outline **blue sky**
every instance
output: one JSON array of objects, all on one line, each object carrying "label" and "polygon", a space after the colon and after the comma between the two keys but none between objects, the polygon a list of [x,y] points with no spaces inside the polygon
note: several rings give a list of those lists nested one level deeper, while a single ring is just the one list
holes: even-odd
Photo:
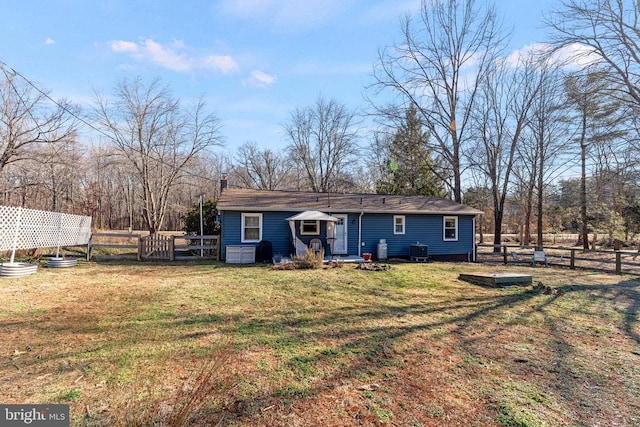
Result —
[{"label": "blue sky", "polygon": [[[286,145],[281,129],[293,109],[311,105],[319,95],[336,100],[355,110],[367,107],[363,97],[364,86],[371,82],[371,73],[378,49],[391,44],[400,37],[400,16],[419,10],[420,0],[172,0],[0,0],[0,60],[50,92],[54,98],[67,98],[85,105],[91,104],[94,91],[108,95],[117,79],[128,76],[158,77],[173,90],[174,95],[185,102],[204,95],[210,109],[221,118],[227,149],[231,150],[246,141],[254,141],[262,148],[279,148]],[[504,15],[505,27],[515,28],[511,46],[514,51],[545,39],[538,20],[542,12],[557,4],[557,0],[501,0],[497,2],[498,11]]]}]

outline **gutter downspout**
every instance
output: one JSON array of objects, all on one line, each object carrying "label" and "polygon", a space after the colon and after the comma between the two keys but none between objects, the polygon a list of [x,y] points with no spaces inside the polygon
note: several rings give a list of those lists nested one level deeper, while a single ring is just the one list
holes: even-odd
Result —
[{"label": "gutter downspout", "polygon": [[361,257],[362,239],[362,217],[364,213],[362,210],[359,215],[358,224],[358,257]]},{"label": "gutter downspout", "polygon": [[477,258],[476,249],[476,220],[477,216],[474,216],[472,221],[473,225],[472,241],[473,245],[473,254],[472,261],[475,262],[476,262],[476,256]]}]

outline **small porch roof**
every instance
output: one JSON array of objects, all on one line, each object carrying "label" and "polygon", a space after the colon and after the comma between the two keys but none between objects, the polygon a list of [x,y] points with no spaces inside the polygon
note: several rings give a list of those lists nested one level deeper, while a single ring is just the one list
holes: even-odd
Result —
[{"label": "small porch roof", "polygon": [[338,218],[332,216],[322,212],[315,210],[308,210],[295,215],[285,219],[289,221],[304,220],[309,220],[337,222]]}]

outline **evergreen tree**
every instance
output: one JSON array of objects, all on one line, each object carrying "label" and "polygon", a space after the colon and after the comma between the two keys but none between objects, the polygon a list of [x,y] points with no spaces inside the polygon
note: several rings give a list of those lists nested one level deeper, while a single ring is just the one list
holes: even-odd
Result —
[{"label": "evergreen tree", "polygon": [[579,243],[585,249],[589,250],[588,225],[587,168],[588,153],[597,146],[605,146],[605,151],[609,151],[608,144],[624,136],[625,132],[620,127],[622,117],[619,113],[621,109],[620,101],[615,98],[616,88],[611,87],[609,74],[601,71],[589,71],[582,74],[578,73],[568,76],[565,82],[565,88],[569,103],[575,112],[574,122],[578,124],[576,141],[580,149],[581,173],[581,183],[579,196],[581,227],[579,237]]},{"label": "evergreen tree", "polygon": [[444,180],[444,169],[431,150],[428,145],[429,135],[423,129],[423,125],[418,117],[416,109],[412,106],[407,111],[405,120],[398,128],[393,139],[390,143],[386,165],[386,174],[377,182],[376,189],[377,194],[387,194],[441,196],[446,195]]},{"label": "evergreen tree", "polygon": [[[203,219],[203,235],[216,235],[220,234],[220,224],[216,221],[218,213],[216,203],[214,200],[209,199],[204,202],[202,207]],[[184,230],[187,234],[196,235],[200,235],[200,208],[199,203],[195,203],[183,218],[184,222]]]}]

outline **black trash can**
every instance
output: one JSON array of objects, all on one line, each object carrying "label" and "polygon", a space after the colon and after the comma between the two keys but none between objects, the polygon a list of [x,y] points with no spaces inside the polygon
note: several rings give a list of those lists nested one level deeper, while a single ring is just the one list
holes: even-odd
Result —
[{"label": "black trash can", "polygon": [[259,243],[256,249],[256,262],[271,262],[273,254],[272,253],[272,242],[263,240],[259,242]]}]

